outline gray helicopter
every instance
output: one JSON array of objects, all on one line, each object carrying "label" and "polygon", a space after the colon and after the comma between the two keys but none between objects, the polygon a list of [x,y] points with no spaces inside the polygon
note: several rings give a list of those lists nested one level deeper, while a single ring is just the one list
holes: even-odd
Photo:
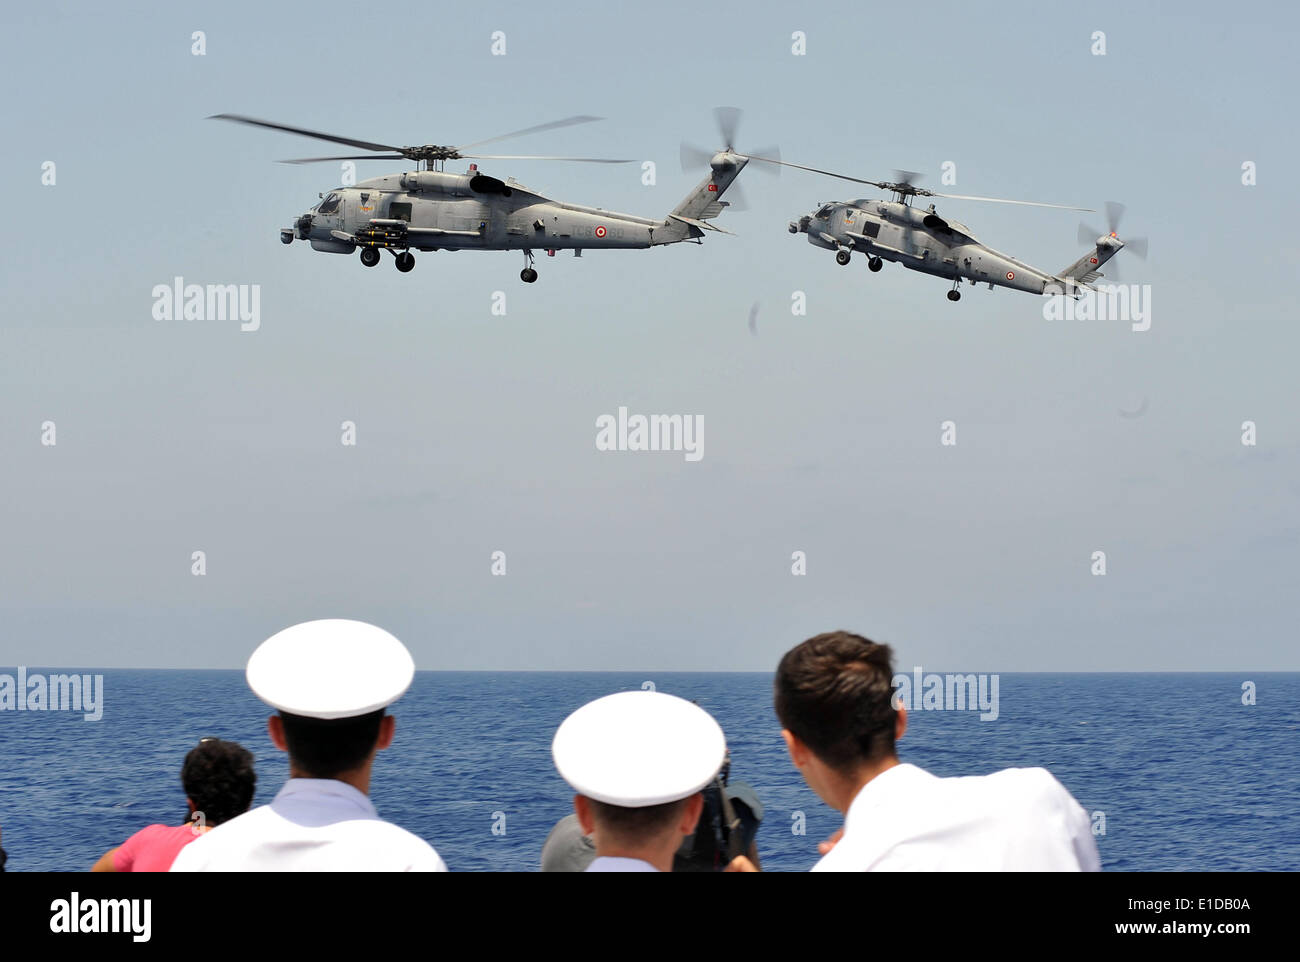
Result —
[{"label": "gray helicopter", "polygon": [[895,170],[895,182],[875,182],[751,154],[751,160],[791,167],[880,188],[893,194],[893,200],[867,199],[826,203],[788,226],[790,233],[805,233],[810,244],[834,251],[838,265],[847,266],[853,253],[863,253],[872,272],[879,272],[887,259],[911,269],[953,281],[947,296],[950,301],[960,301],[959,285],[964,280],[973,285],[983,283],[1036,294],[1057,293],[1076,296],[1095,289],[1090,284],[1102,276],[1099,268],[1126,246],[1145,259],[1146,238],[1119,239],[1117,231],[1123,205],[1107,202],[1108,231],[1102,234],[1080,224],[1079,240],[1093,247],[1057,274],[1042,270],[980,243],[966,225],[938,214],[933,204],[923,211],[911,206],[912,197],[936,197],[1085,211],[1090,209],[1007,199],[938,193],[914,185],[919,173]]},{"label": "gray helicopter", "polygon": [[359,248],[361,264],[373,268],[387,249],[400,272],[409,272],[416,262],[412,251],[522,250],[526,264],[519,277],[528,284],[537,281],[534,251],[574,250],[577,257],[586,249],[638,249],[689,241],[699,243],[707,230],[731,233],[708,223],[730,205],[720,198],[747,164],[747,157],[731,150],[734,125],[723,131],[727,146],[709,156],[710,174],[661,220],[553,200],[525,187],[510,177],[504,181],[480,172],[475,162],[462,174],[444,171],[447,161],[538,159],[599,163],[627,163],[632,161],[594,158],[523,155],[492,155],[465,152],[496,141],[601,119],[588,116],[576,116],[523,129],[461,147],[430,145],[401,147],[347,138],[234,114],[221,114],[211,117],[319,139],[371,152],[359,155],[301,158],[284,162],[297,164],[351,160],[414,160],[418,170],[385,175],[331,190],[279,234],[283,243],[306,240],[314,250],[348,255]]}]

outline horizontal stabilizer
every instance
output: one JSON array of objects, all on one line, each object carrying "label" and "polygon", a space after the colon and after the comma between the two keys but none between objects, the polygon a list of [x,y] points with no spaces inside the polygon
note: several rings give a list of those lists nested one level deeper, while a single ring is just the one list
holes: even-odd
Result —
[{"label": "horizontal stabilizer", "polygon": [[701,220],[678,214],[669,214],[670,219],[676,220],[701,230],[710,230],[730,234],[734,236],[734,233]]},{"label": "horizontal stabilizer", "polygon": [[729,205],[728,202],[714,200],[698,215],[698,219],[703,220],[707,220],[715,217],[722,213]]}]

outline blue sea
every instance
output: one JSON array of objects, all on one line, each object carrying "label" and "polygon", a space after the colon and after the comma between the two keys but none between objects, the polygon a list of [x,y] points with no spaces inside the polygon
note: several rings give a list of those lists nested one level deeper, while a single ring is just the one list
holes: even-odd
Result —
[{"label": "blue sea", "polygon": [[[900,756],[941,775],[980,774],[1011,766],[1049,767],[1106,831],[1097,838],[1105,870],[1294,870],[1300,867],[1300,673],[1002,674],[998,720],[982,722],[977,711],[913,711]],[[764,673],[418,673],[411,690],[394,708],[398,729],[393,747],[377,756],[371,794],[381,815],[430,841],[454,871],[535,871],[542,842],[554,822],[571,810],[572,793],[553,770],[549,740],[564,716],[592,698],[653,682],[657,689],[694,700],[715,715],[727,733],[733,760],[732,777],[753,784],[767,811],[757,840],[765,869],[802,872],[817,860],[816,844],[839,827],[839,818],[806,787],[786,756],[771,705],[771,675]],[[147,823],[181,824],[187,812],[178,772],[185,753],[204,735],[236,740],[254,752],[259,776],[256,804],[268,802],[286,779],[286,761],[265,735],[268,709],[251,695],[240,671],[106,670],[103,719],[93,723],[72,712],[0,712],[0,826],[11,870],[79,871]],[[1257,704],[1243,705],[1242,684],[1254,682]]]}]

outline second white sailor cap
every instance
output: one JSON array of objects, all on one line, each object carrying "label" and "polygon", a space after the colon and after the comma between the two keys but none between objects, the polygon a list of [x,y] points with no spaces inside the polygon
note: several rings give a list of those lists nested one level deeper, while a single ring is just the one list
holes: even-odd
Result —
[{"label": "second white sailor cap", "polygon": [[337,719],[357,716],[380,710],[398,699],[409,687],[414,677],[414,661],[405,646],[387,631],[363,622],[339,619],[309,621],[284,629],[263,642],[250,657],[246,670],[247,683],[255,694],[274,708],[291,714],[322,719]]},{"label": "second white sailor cap", "polygon": [[651,691],[628,691],[605,696],[587,704],[570,714],[557,730],[551,749],[559,773],[577,793],[613,805],[632,808],[666,803],[686,798],[706,786],[722,767],[726,751],[725,735],[713,717],[692,702],[669,694]]}]

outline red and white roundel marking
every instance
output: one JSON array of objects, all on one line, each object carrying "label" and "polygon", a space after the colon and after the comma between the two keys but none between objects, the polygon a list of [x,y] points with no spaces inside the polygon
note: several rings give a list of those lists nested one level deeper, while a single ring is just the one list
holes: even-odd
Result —
[{"label": "red and white roundel marking", "polygon": [[1014,280],[1015,276],[1015,271],[1008,271],[1005,277],[1009,280]]},{"label": "red and white roundel marking", "polygon": [[605,226],[602,225],[595,228],[595,236],[599,238],[604,238],[607,234],[607,230]]},{"label": "red and white roundel marking", "polygon": [[1098,264],[1098,260],[1095,256],[1090,258],[1090,263],[1096,265],[1094,264]]}]

